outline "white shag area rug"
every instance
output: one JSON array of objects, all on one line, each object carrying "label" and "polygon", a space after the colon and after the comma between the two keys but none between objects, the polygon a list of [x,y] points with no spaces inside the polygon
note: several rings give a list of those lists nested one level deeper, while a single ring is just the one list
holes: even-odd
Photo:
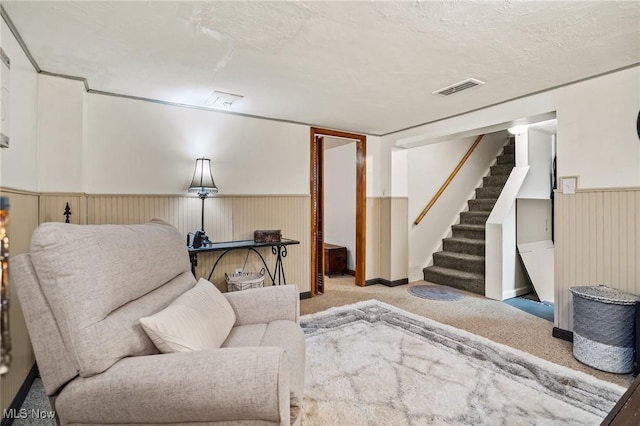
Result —
[{"label": "white shag area rug", "polygon": [[302,317],[301,322],[307,340],[307,357],[303,425],[514,425],[598,425],[624,393],[624,388],[571,369],[557,365],[487,339],[410,313],[381,302],[373,300],[335,308]]}]

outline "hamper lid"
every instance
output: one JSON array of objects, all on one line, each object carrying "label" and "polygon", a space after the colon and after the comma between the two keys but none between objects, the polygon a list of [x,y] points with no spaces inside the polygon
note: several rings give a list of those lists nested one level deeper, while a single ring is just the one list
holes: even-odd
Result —
[{"label": "hamper lid", "polygon": [[596,286],[586,286],[572,287],[569,289],[574,295],[582,297],[586,299],[612,304],[625,305],[633,305],[638,301],[640,301],[640,297],[635,295],[602,285]]}]

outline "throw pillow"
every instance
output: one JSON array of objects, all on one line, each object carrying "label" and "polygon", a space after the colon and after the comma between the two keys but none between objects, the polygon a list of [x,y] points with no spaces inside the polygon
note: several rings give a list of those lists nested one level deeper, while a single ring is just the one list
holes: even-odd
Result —
[{"label": "throw pillow", "polygon": [[164,309],[151,316],[141,318],[139,321],[148,336],[162,353],[183,352],[219,348],[227,337],[236,321],[236,316],[230,304],[221,292],[210,282],[201,278],[195,286],[180,296]]}]

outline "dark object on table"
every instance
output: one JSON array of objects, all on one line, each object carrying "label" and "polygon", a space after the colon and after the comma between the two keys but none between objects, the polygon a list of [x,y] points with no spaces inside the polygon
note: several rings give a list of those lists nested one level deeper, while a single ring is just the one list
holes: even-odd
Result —
[{"label": "dark object on table", "polygon": [[263,243],[266,242],[280,242],[282,237],[281,230],[255,230],[254,233],[254,241]]},{"label": "dark object on table", "polygon": [[330,276],[339,273],[343,275],[347,268],[347,247],[324,243],[324,275]]},{"label": "dark object on table", "polygon": [[190,247],[195,248],[199,248],[203,246],[202,235],[204,234],[200,231],[196,231],[194,235],[194,233],[188,233],[187,238],[187,246]]}]

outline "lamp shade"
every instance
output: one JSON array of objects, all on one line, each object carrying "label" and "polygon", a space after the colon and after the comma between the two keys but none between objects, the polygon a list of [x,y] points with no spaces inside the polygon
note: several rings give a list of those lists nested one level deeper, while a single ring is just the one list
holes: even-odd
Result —
[{"label": "lamp shade", "polygon": [[213,179],[210,167],[210,159],[206,158],[198,158],[196,161],[195,169],[192,181],[188,189],[189,192],[201,194],[217,193],[218,189]]}]

